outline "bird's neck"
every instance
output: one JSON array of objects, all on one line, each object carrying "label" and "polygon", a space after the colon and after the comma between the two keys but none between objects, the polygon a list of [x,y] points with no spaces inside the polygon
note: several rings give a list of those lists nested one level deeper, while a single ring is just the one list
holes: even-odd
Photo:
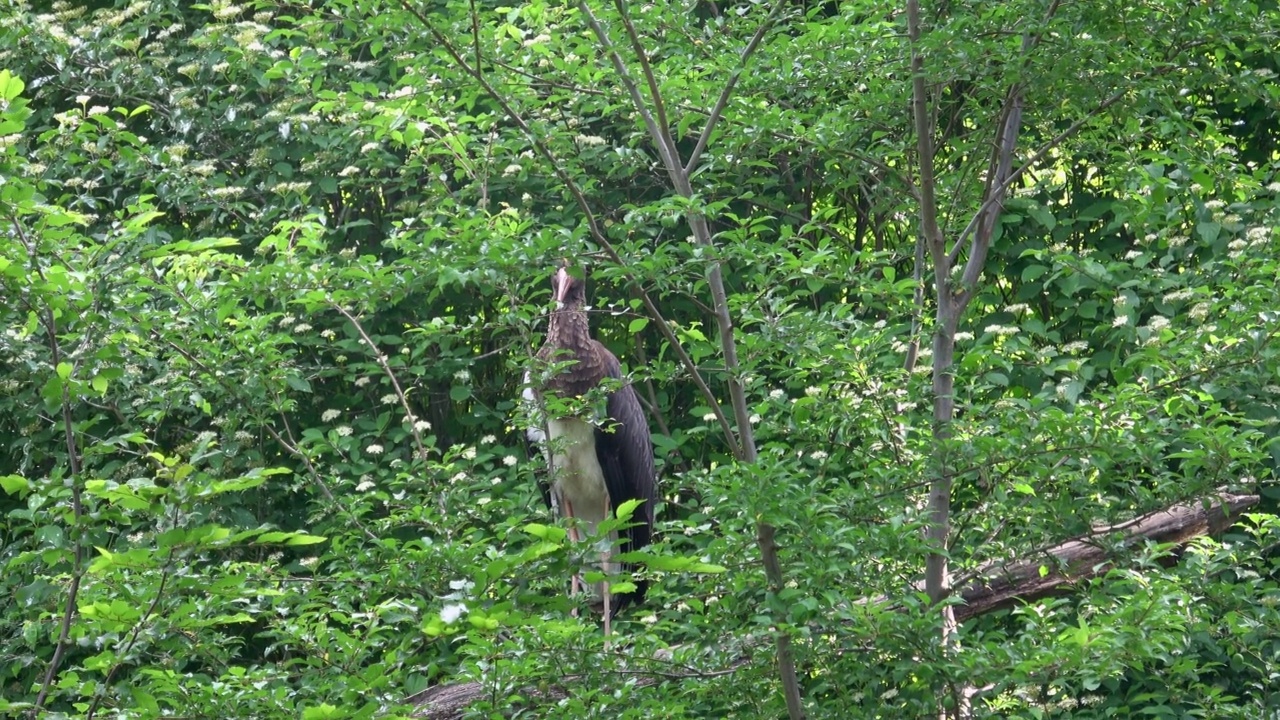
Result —
[{"label": "bird's neck", "polygon": [[545,349],[550,351],[543,359],[550,362],[576,361],[548,380],[546,388],[564,397],[582,396],[595,386],[604,373],[603,361],[594,350],[586,314],[580,306],[569,306],[552,312],[548,329],[548,343]]},{"label": "bird's neck", "polygon": [[590,336],[587,315],[580,306],[571,306],[553,311],[549,321],[548,334],[560,349],[569,351],[577,355],[587,350],[590,346]]}]

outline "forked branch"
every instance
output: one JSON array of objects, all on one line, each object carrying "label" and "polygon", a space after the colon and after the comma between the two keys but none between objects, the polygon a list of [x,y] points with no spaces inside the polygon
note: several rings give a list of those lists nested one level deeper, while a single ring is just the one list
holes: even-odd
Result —
[{"label": "forked branch", "polygon": [[[757,451],[744,388],[731,315],[720,263],[712,259],[707,277],[713,300],[713,314],[716,320],[737,429],[737,438],[728,440],[738,448],[737,459],[750,465],[757,461]],[[681,163],[670,127],[653,118],[621,55],[586,1],[578,3],[580,10],[612,64],[642,118],[658,151],[676,193],[686,199],[694,199],[690,171],[697,163],[691,161],[687,167]],[[786,631],[778,630],[775,635],[777,665],[790,720],[801,720],[805,714],[789,636]],[[784,581],[776,539],[776,528],[761,519],[756,521],[757,543],[770,590],[775,593],[782,589]],[[629,18],[623,0],[616,0],[620,16],[650,90],[655,108],[664,107],[657,81],[640,38]],[[745,63],[778,15],[779,1],[741,54],[739,65],[721,93],[717,104],[723,108]],[[705,215],[694,209],[688,213],[687,219],[696,244],[713,250],[715,246]],[[715,123],[709,123],[703,132],[708,136]]]},{"label": "forked branch", "polygon": [[421,23],[459,67],[478,82],[485,91],[503,110],[504,114],[521,130],[537,151],[550,165],[553,172],[572,196],[583,214],[591,237],[622,272],[629,285],[637,292],[648,314],[708,404],[720,425],[732,452],[738,456],[740,450],[734,439],[731,426],[719,401],[711,390],[696,364],[688,354],[657,306],[621,255],[607,237],[582,189],[565,170],[562,164],[543,139],[535,133],[522,114],[518,112],[507,97],[497,91],[484,75],[480,68],[469,63],[458,48],[421,12],[406,0],[402,0],[402,6]]}]

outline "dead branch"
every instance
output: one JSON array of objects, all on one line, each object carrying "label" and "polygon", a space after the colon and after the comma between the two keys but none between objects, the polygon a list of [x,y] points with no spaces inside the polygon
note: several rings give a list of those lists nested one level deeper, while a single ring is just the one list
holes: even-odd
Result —
[{"label": "dead branch", "polygon": [[[1089,533],[1042,550],[1032,558],[1011,563],[990,563],[982,567],[963,587],[961,593],[964,603],[955,607],[956,617],[960,621],[1009,607],[1016,602],[1029,602],[1053,594],[1068,591],[1075,583],[1100,575],[1113,566],[1117,552],[1143,541],[1181,545],[1198,536],[1219,534],[1235,523],[1243,511],[1260,501],[1258,495],[1234,495],[1221,489],[1213,496],[1168,507],[1119,524],[1096,528]],[[1042,578],[1041,567],[1047,570]]]}]

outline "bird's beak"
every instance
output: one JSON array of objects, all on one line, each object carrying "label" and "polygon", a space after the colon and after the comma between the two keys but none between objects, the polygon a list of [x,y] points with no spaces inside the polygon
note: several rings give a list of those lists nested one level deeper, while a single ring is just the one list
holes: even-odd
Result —
[{"label": "bird's beak", "polygon": [[564,304],[571,282],[571,277],[566,268],[562,267],[557,271],[554,298],[554,299],[560,307]]}]

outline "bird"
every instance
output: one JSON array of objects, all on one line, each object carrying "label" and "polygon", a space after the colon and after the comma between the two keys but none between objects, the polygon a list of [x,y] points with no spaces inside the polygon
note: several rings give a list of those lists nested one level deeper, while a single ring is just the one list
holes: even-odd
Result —
[{"label": "bird", "polygon": [[[530,428],[529,439],[542,445],[549,459],[551,479],[547,498],[555,514],[570,519],[570,540],[580,541],[579,529],[595,535],[600,523],[627,500],[640,500],[627,527],[619,532],[620,549],[624,554],[647,546],[653,540],[655,507],[658,489],[651,436],[645,413],[633,386],[624,380],[618,358],[590,335],[586,304],[585,280],[565,266],[557,269],[551,281],[555,306],[550,315],[545,342],[536,355],[537,364],[551,371],[543,382],[534,384],[526,374],[525,397],[550,414],[545,419],[545,428]],[[611,619],[624,607],[641,603],[647,591],[647,580],[635,578],[635,589],[612,596],[605,582],[595,587],[602,604],[606,637]],[[603,382],[603,411],[586,403]],[[547,404],[548,395],[568,401],[549,404],[571,414],[561,416]],[[606,551],[601,564],[607,573],[615,570]],[[575,573],[571,584],[576,594],[579,581]]]}]

